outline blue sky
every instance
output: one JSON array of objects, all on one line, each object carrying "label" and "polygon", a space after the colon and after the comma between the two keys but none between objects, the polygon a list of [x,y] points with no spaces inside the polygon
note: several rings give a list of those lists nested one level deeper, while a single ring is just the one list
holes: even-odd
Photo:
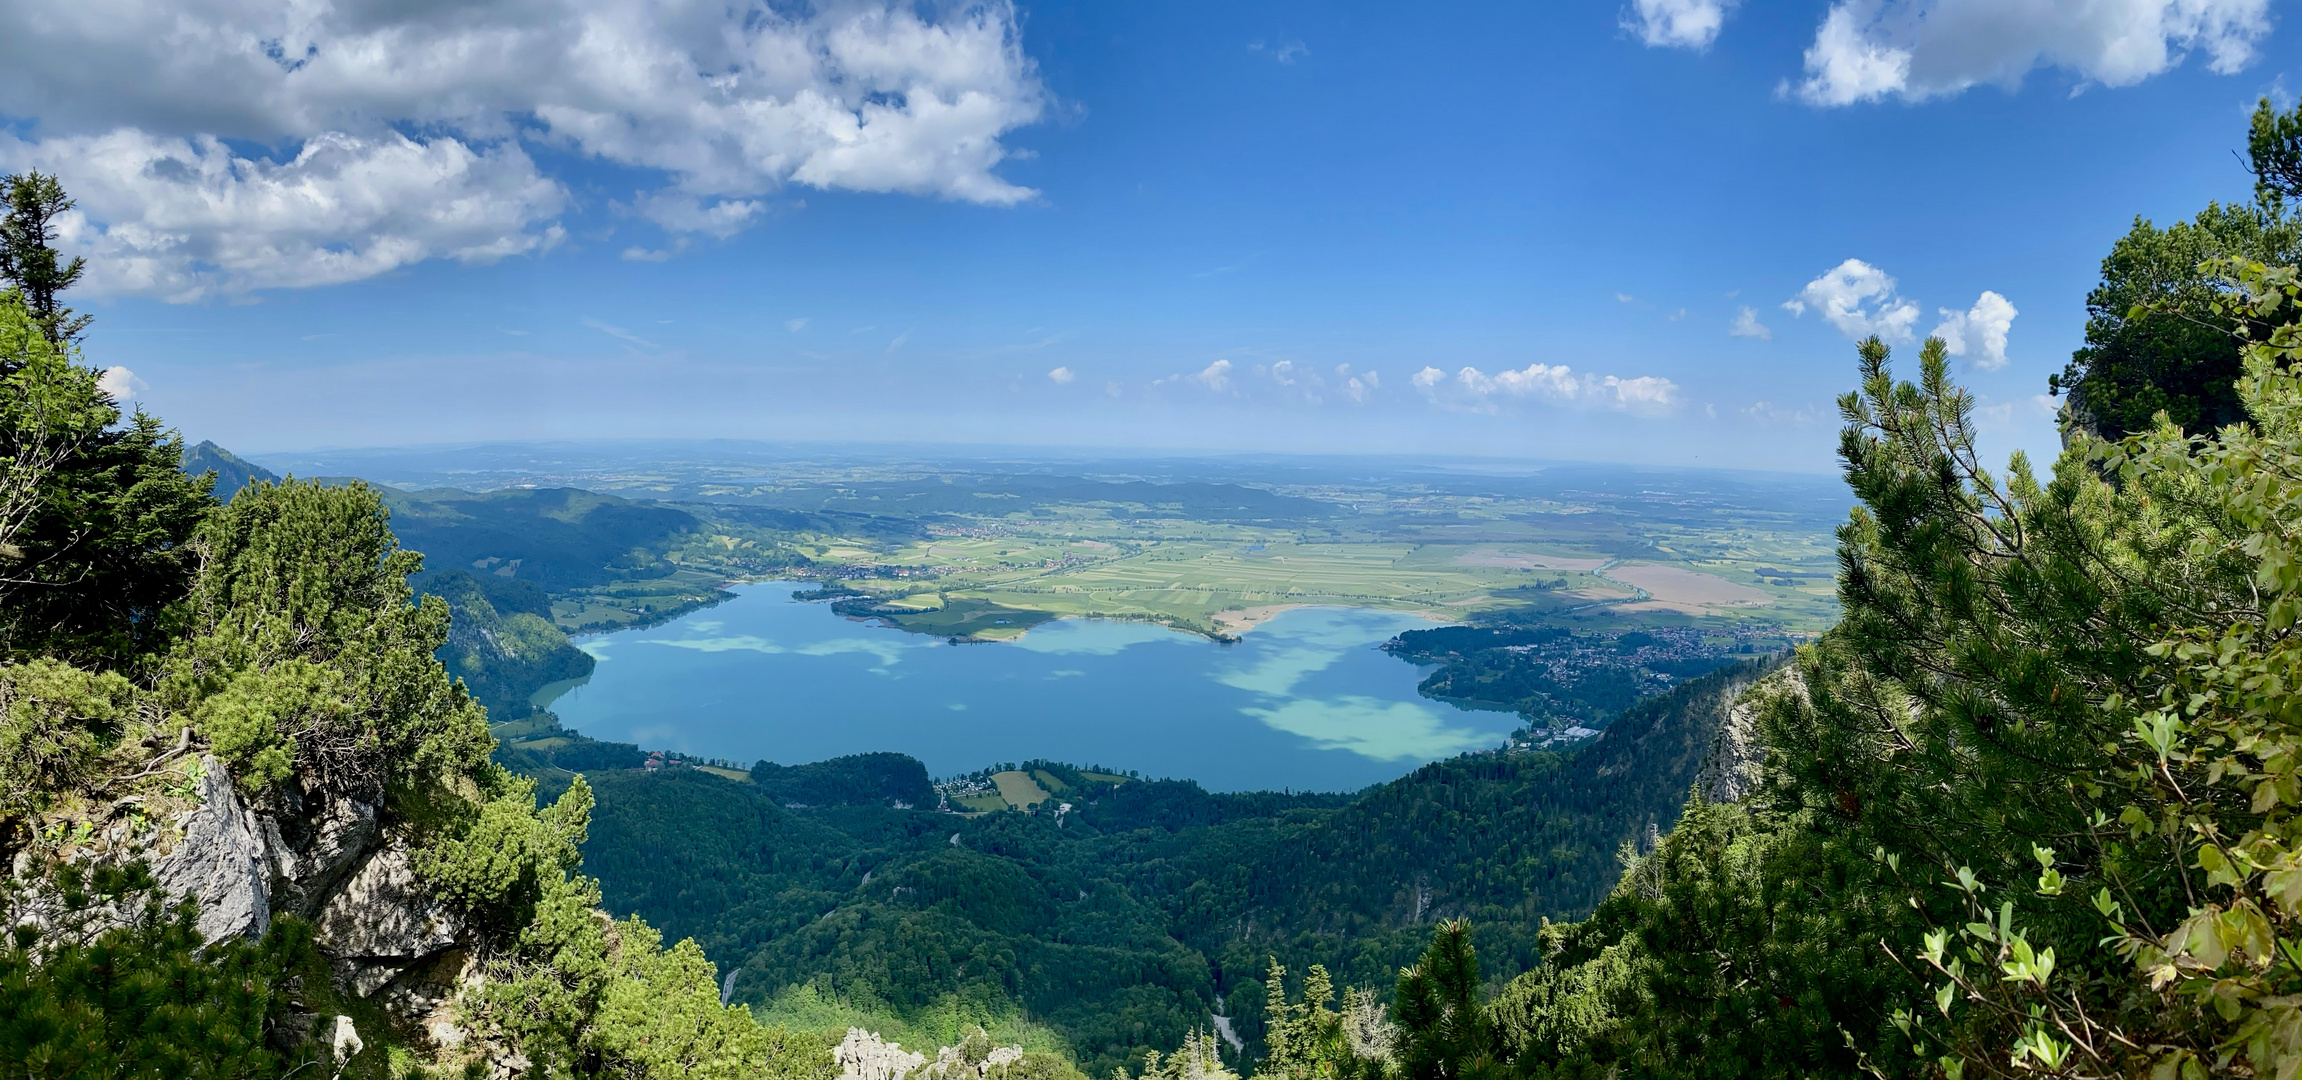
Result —
[{"label": "blue sky", "polygon": [[2138,214],[2165,222],[2249,192],[2237,159],[2251,102],[2301,84],[2283,8],[2266,0],[1857,0],[1410,5],[1274,3],[762,8],[700,0],[499,0],[492,4],[93,0],[46,15],[0,12],[0,167],[56,170],[84,200],[68,241],[99,260],[81,304],[99,315],[88,358],[187,435],[252,451],[527,438],[674,436],[1476,454],[1826,471],[1833,466],[1836,395],[1852,383],[1851,332],[1952,333],[1995,454],[2055,445],[2043,384],[2078,342],[2099,259]]}]

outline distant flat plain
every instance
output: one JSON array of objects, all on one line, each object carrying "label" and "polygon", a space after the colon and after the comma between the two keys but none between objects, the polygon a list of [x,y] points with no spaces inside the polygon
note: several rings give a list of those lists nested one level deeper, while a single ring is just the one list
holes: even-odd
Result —
[{"label": "distant flat plain", "polygon": [[[399,486],[526,487],[562,485],[644,499],[728,507],[730,512],[664,554],[678,572],[661,587],[635,581],[565,608],[564,626],[613,625],[627,593],[761,578],[742,569],[744,552],[771,542],[800,550],[886,622],[929,634],[985,640],[1013,639],[1051,616],[1145,620],[1222,639],[1246,632],[1276,612],[1303,605],[1375,607],[1458,621],[1497,613],[1598,627],[1652,623],[1764,630],[1802,638],[1835,621],[1833,530],[1849,502],[1837,477],[1636,468],[1570,463],[1296,457],[1178,458],[1100,456],[1070,451],[659,442],[604,442],[336,452],[332,455],[258,455],[267,464],[306,475],[353,474]],[[813,515],[798,532],[763,530],[734,512],[739,506]]]}]

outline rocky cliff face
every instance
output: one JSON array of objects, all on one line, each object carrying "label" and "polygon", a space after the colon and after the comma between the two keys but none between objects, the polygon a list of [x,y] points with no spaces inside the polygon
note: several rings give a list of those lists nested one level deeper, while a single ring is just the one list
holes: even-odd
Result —
[{"label": "rocky cliff face", "polygon": [[232,936],[260,937],[271,925],[271,869],[260,820],[239,800],[225,769],[211,756],[201,758],[200,778],[194,786],[195,805],[175,815],[173,825],[180,831],[167,852],[152,867],[155,880],[171,902],[189,897],[199,902],[199,931],[209,942]]},{"label": "rocky cliff face", "polygon": [[[225,767],[212,756],[202,756],[185,785],[162,800],[174,811],[157,820],[125,819],[78,850],[83,858],[113,861],[144,858],[166,902],[195,901],[199,933],[209,941],[264,935],[276,915],[291,914],[315,924],[315,943],[334,969],[337,985],[347,993],[376,1001],[400,1022],[451,1048],[466,1040],[448,1006],[458,988],[473,980],[465,926],[453,911],[421,886],[406,842],[379,825],[377,807],[351,799],[301,790],[293,781],[259,808],[240,796]],[[60,924],[62,906],[27,863],[14,868],[22,892],[14,918],[46,930]],[[313,1017],[306,1033],[342,1055],[356,1052],[360,1039],[346,1018]],[[126,905],[94,912],[93,931],[127,922],[135,912]]]},{"label": "rocky cliff face", "polygon": [[1696,787],[1706,801],[1713,803],[1739,803],[1755,791],[1765,774],[1765,749],[1758,726],[1758,711],[1771,695],[1806,694],[1806,686],[1795,664],[1789,664],[1760,680],[1738,695],[1716,733],[1697,776]]},{"label": "rocky cliff face", "polygon": [[199,929],[209,941],[231,936],[259,937],[268,929],[274,911],[293,913],[315,923],[315,942],[335,966],[339,983],[359,997],[369,997],[421,963],[458,945],[462,922],[417,881],[407,844],[379,829],[376,808],[354,800],[291,793],[269,814],[246,806],[215,759],[206,757],[195,794],[198,804],[176,816],[177,837],[154,866],[154,877],[171,902],[189,897],[199,905]]}]

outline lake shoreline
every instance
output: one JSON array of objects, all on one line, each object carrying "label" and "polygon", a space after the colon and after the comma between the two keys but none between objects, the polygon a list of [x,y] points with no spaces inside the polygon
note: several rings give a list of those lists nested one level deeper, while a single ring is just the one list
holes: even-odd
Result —
[{"label": "lake shoreline", "polygon": [[702,758],[818,761],[856,753],[894,751],[918,758],[935,775],[953,775],[997,760],[1124,761],[1147,774],[1194,779],[1210,791],[1293,790],[1350,791],[1398,777],[1426,762],[1504,743],[1516,717],[1468,713],[1420,694],[1421,668],[1383,652],[1379,645],[1405,630],[1431,625],[1430,613],[1323,605],[1259,605],[1251,632],[1226,642],[1158,619],[1067,616],[1042,622],[1006,641],[1006,649],[941,649],[954,639],[841,615],[792,595],[789,581],[738,583],[732,600],[655,627],[587,637],[580,646],[600,660],[588,681],[554,688],[548,707],[572,733]]}]

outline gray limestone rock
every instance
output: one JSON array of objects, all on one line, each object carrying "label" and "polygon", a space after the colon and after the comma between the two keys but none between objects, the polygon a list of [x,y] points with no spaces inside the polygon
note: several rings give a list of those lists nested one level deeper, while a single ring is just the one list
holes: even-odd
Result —
[{"label": "gray limestone rock", "polygon": [[921,1054],[902,1050],[899,1043],[887,1041],[876,1034],[861,1028],[850,1027],[844,1040],[831,1051],[840,1080],[903,1080],[912,1070],[920,1068],[928,1060]]},{"label": "gray limestone rock", "polygon": [[206,940],[215,941],[234,936],[261,936],[270,927],[269,866],[266,847],[255,816],[241,803],[224,767],[212,756],[202,756],[203,775],[197,787],[201,805],[176,817],[182,836],[152,870],[157,883],[172,902],[189,896],[199,903],[198,929]]},{"label": "gray limestone rock", "polygon": [[352,1058],[365,1049],[364,1042],[358,1034],[353,1020],[349,1016],[338,1015],[333,1018],[327,1036],[334,1061],[339,1070]]},{"label": "gray limestone rock", "polygon": [[341,883],[374,847],[379,835],[378,812],[375,806],[345,797],[312,792],[281,813],[260,818],[271,857],[275,907],[312,920]]},{"label": "gray limestone rock", "polygon": [[1697,775],[1697,786],[1703,798],[1712,804],[1739,803],[1755,791],[1764,774],[1765,750],[1758,727],[1757,712],[1763,699],[1778,694],[1805,694],[1805,686],[1796,666],[1786,666],[1753,684],[1736,698],[1724,718]]},{"label": "gray limestone rock", "polygon": [[317,921],[315,940],[320,949],[335,960],[356,993],[368,997],[414,963],[453,945],[462,929],[461,920],[444,904],[428,893],[414,875],[409,848],[395,841],[368,858],[325,905]]}]

